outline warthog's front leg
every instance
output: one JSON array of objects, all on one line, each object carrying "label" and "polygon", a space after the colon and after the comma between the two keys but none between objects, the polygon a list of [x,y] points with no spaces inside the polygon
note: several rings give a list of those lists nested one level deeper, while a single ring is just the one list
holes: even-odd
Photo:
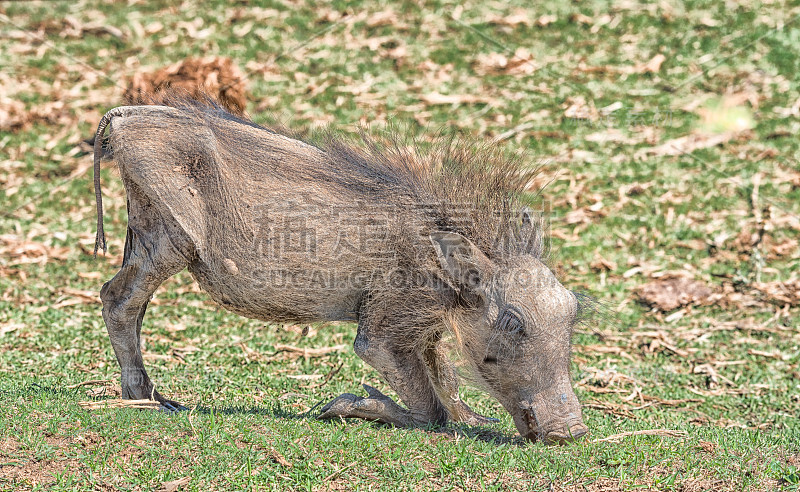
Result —
[{"label": "warthog's front leg", "polygon": [[459,397],[459,379],[455,368],[447,356],[445,345],[441,341],[424,351],[424,359],[427,366],[430,378],[434,388],[442,403],[446,407],[451,419],[457,422],[461,422],[471,425],[482,425],[499,422],[497,419],[486,417],[475,412]]},{"label": "warthog's front leg", "polygon": [[410,426],[439,425],[446,423],[448,416],[447,411],[438,398],[431,383],[421,354],[414,350],[399,346],[387,337],[374,334],[378,330],[361,320],[354,346],[357,355],[381,373],[386,381],[408,407],[407,411],[390,398],[365,384],[369,396],[365,398],[349,394],[344,394],[327,404],[318,418],[351,417],[372,420],[406,427]]},{"label": "warthog's front leg", "polygon": [[362,385],[368,394],[367,398],[348,393],[343,394],[333,400],[323,407],[322,412],[318,418],[327,419],[336,417],[347,418],[358,418],[392,424],[401,427],[407,427],[412,426],[416,423],[413,419],[410,412],[376,389],[368,385]]}]

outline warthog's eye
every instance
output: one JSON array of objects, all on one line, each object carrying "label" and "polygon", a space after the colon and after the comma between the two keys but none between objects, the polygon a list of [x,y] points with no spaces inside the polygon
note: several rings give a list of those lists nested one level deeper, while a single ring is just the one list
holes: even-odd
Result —
[{"label": "warthog's eye", "polygon": [[495,326],[496,330],[510,334],[516,335],[520,335],[524,334],[525,330],[524,322],[522,320],[522,316],[518,309],[512,306],[508,306],[498,318]]}]

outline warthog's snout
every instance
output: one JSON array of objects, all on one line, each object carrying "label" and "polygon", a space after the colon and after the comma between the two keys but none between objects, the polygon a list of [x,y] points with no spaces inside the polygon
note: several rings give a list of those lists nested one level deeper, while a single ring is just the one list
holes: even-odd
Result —
[{"label": "warthog's snout", "polygon": [[577,422],[568,428],[566,432],[558,430],[547,433],[544,438],[544,442],[547,444],[558,444],[563,445],[578,439],[582,437],[588,433],[588,427],[581,422]]},{"label": "warthog's snout", "polygon": [[539,395],[528,401],[520,402],[521,412],[521,418],[515,418],[515,423],[521,435],[533,441],[540,440],[549,445],[562,445],[576,440],[586,435],[589,431],[588,427],[583,423],[580,406],[574,394],[570,389],[569,393],[561,393],[555,397],[543,397]]}]

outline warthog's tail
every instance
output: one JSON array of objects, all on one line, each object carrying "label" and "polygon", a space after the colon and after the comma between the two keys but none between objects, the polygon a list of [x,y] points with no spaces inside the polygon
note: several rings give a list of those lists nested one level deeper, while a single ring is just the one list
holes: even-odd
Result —
[{"label": "warthog's tail", "polygon": [[100,162],[104,155],[102,147],[102,142],[105,131],[113,118],[118,117],[126,117],[135,114],[146,114],[170,112],[178,111],[173,108],[162,106],[120,106],[109,111],[104,115],[98,125],[95,136],[94,145],[94,183],[97,214],[97,228],[94,255],[96,256],[99,249],[102,247],[104,254],[107,250],[107,244],[105,238],[103,223],[103,208],[100,177]]},{"label": "warthog's tail", "polygon": [[103,156],[102,142],[105,131],[113,118],[119,116],[124,116],[130,107],[118,107],[111,110],[104,115],[99,123],[95,136],[94,143],[94,162],[93,166],[94,172],[94,182],[97,216],[97,229],[94,250],[94,255],[96,256],[99,248],[102,247],[104,254],[107,250],[107,244],[105,238],[103,223],[103,208],[100,175],[100,162]]}]

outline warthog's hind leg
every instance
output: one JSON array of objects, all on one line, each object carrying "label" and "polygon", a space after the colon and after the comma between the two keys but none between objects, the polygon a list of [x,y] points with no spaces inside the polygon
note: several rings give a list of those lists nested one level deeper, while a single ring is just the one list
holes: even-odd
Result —
[{"label": "warthog's hind leg", "polygon": [[[118,273],[102,287],[100,294],[103,305],[103,315],[112,345],[121,369],[122,397],[126,399],[150,399],[160,402],[164,409],[173,411],[183,409],[180,404],[165,398],[156,391],[144,367],[140,344],[142,321],[151,296],[163,281],[182,270],[187,264],[186,258],[176,250],[173,241],[166,235],[173,231],[167,231],[158,220],[144,220],[128,203],[131,220],[127,233],[122,267]],[[135,225],[148,227],[139,229]]]}]

